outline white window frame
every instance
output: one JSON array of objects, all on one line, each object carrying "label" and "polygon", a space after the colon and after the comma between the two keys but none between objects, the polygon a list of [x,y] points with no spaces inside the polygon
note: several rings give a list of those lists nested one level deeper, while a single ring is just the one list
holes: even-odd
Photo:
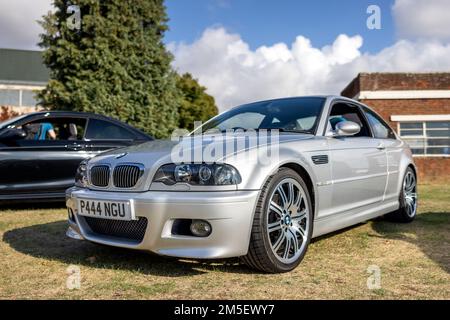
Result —
[{"label": "white window frame", "polygon": [[17,107],[33,107],[36,105],[30,105],[32,106],[27,105],[23,105],[23,91],[29,91],[34,92],[42,90],[46,87],[45,86],[35,85],[26,85],[8,84],[0,83],[0,90],[11,90],[18,91],[19,96],[18,97],[18,105],[14,105]]},{"label": "white window frame", "polygon": [[352,99],[359,100],[388,100],[397,99],[395,100],[404,99],[446,99],[450,98],[450,90],[386,90],[364,91],[364,90],[357,93]]},{"label": "white window frame", "polygon": [[[399,137],[406,142],[410,139],[423,139],[424,143],[423,149],[425,154],[414,154],[414,157],[450,157],[450,154],[426,154],[428,145],[426,141],[436,139],[445,139],[449,137],[431,137],[427,136],[427,131],[433,131],[444,130],[441,128],[427,128],[427,122],[445,122],[450,121],[450,115],[391,115],[391,121],[397,121],[397,132]],[[404,129],[400,130],[401,123],[422,123],[422,128],[412,129]],[[402,136],[400,131],[417,131],[419,130],[423,131],[421,135]],[[432,147],[440,148],[449,147],[450,149],[450,144],[448,145],[433,145]]]}]

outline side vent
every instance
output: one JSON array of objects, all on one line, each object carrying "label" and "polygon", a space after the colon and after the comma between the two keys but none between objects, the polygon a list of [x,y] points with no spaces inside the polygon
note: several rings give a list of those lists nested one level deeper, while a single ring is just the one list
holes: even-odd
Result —
[{"label": "side vent", "polygon": [[314,155],[316,156],[312,156],[312,160],[314,164],[318,165],[323,164],[327,164],[329,162],[328,157],[328,155]]}]

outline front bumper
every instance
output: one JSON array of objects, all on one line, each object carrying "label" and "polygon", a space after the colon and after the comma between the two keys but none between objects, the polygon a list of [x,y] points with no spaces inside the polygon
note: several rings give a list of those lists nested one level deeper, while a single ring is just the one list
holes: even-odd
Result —
[{"label": "front bumper", "polygon": [[[73,187],[66,191],[66,206],[73,212],[74,221],[69,220],[68,236],[74,238],[78,237],[101,244],[134,249],[150,251],[163,255],[178,257],[208,259],[233,257],[245,255],[248,249],[255,207],[259,191],[187,192],[168,192],[152,191],[135,193],[95,191]],[[148,221],[144,237],[141,242],[135,242],[124,239],[94,233],[85,222],[83,217],[77,215],[76,200],[77,196],[86,199],[109,200],[132,200],[136,217],[145,217]],[[183,236],[172,234],[172,224],[175,219],[199,219],[206,220],[212,225],[212,233],[207,237],[203,238],[191,236]]]}]

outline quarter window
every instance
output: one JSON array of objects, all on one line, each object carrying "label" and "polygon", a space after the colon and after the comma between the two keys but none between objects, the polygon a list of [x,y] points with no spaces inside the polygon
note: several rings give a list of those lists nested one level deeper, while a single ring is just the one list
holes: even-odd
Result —
[{"label": "quarter window", "polygon": [[418,155],[442,155],[446,156],[450,155],[450,121],[424,121],[420,122],[399,122],[399,134],[402,139],[410,145],[413,154]]},{"label": "quarter window", "polygon": [[365,108],[363,108],[369,123],[372,129],[375,138],[384,139],[396,139],[396,137],[393,131],[376,113],[369,109],[364,107]]},{"label": "quarter window", "polygon": [[96,119],[89,119],[88,125],[85,137],[86,139],[95,140],[131,140],[135,139],[135,135],[126,129],[114,124],[107,121],[100,120]]}]

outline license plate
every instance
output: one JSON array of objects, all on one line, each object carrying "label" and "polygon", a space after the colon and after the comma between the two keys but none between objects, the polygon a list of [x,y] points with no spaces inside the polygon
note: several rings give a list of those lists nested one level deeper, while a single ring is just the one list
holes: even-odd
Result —
[{"label": "license plate", "polygon": [[77,212],[79,215],[106,219],[117,220],[125,220],[127,221],[135,219],[134,214],[132,207],[131,201],[107,201],[103,200],[83,199],[77,199]]}]

